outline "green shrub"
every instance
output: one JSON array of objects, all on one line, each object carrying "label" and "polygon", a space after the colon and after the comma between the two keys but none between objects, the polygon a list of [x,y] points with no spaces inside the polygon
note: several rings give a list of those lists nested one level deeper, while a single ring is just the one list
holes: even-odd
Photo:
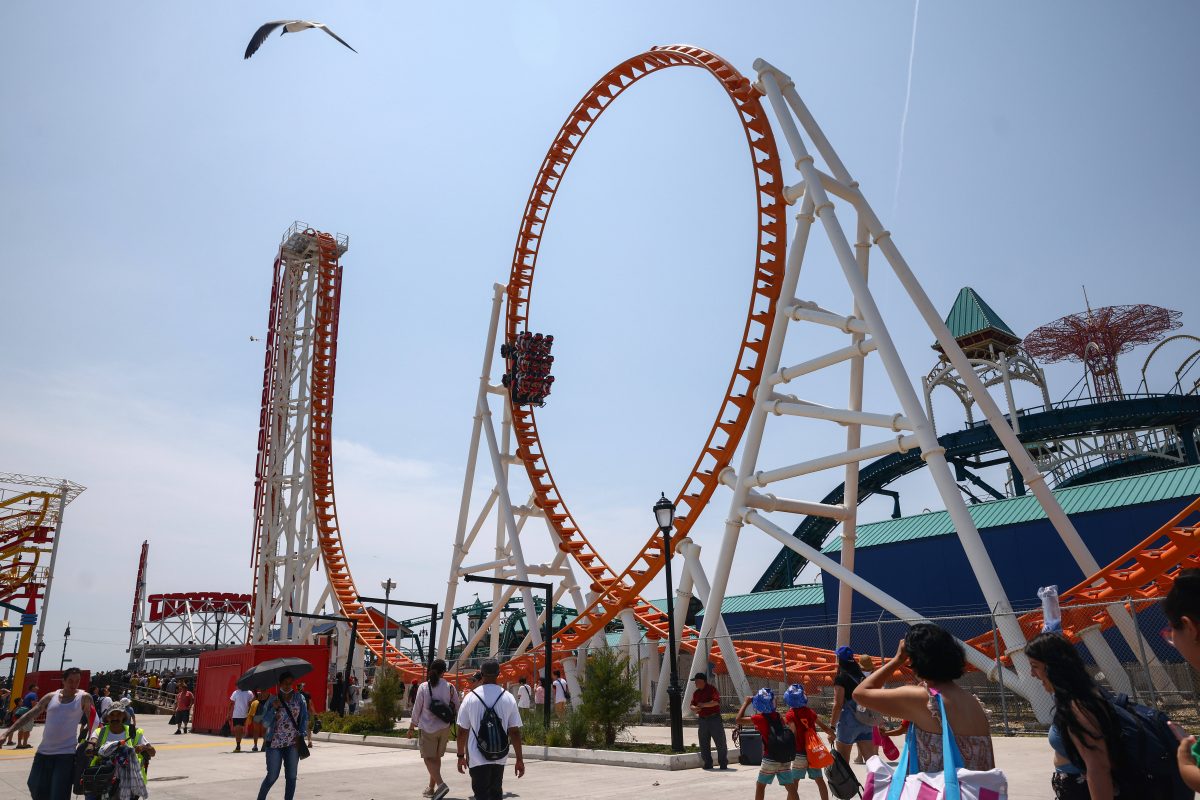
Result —
[{"label": "green shrub", "polygon": [[617,735],[626,728],[629,711],[640,701],[640,692],[637,682],[637,674],[631,666],[627,657],[612,649],[603,649],[588,655],[585,667],[580,710],[596,727],[601,735],[603,745],[610,746],[615,743]]},{"label": "green shrub", "polygon": [[404,689],[403,683],[397,671],[388,664],[382,664],[376,669],[370,697],[370,712],[376,719],[376,730],[391,731],[400,715],[400,704]]},{"label": "green shrub", "polygon": [[582,708],[574,707],[568,707],[567,714],[560,720],[560,725],[565,732],[569,746],[575,748],[588,748],[596,738],[595,734],[596,726]]}]

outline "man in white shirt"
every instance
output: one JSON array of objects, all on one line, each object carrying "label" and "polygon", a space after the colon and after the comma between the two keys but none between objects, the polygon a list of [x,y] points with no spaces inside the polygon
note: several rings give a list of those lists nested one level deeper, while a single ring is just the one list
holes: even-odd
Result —
[{"label": "man in white shirt", "polygon": [[250,704],[254,699],[254,693],[249,690],[235,689],[229,698],[230,702],[229,712],[232,731],[235,738],[235,752],[241,752],[241,743],[245,730],[245,724]]},{"label": "man in white shirt", "polygon": [[522,721],[516,700],[497,683],[500,669],[497,660],[488,659],[481,666],[482,684],[465,695],[457,717],[459,729],[457,741],[458,771],[463,774],[469,769],[475,800],[502,800],[504,767],[508,761],[507,756],[494,760],[486,758],[481,751],[477,740],[486,711],[492,708],[506,732],[510,748],[515,754],[515,776],[520,779],[525,773],[522,751],[521,730]]},{"label": "man in white shirt", "polygon": [[532,708],[533,693],[524,676],[520,676],[516,696],[518,708],[523,715]]},{"label": "man in white shirt", "polygon": [[566,704],[570,696],[567,681],[563,678],[560,670],[555,670],[553,674],[555,679],[552,684],[553,698],[552,698],[554,709],[556,714],[563,715],[566,709]]}]

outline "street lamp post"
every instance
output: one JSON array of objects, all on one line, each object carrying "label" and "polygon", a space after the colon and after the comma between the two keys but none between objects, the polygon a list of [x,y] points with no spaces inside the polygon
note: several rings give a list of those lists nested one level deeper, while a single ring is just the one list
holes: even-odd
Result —
[{"label": "street lamp post", "polygon": [[653,507],[656,522],[663,535],[663,545],[665,565],[668,638],[668,654],[670,669],[669,684],[667,688],[671,735],[671,747],[674,752],[684,752],[684,743],[682,723],[682,689],[679,683],[677,668],[678,655],[675,630],[674,597],[672,569],[672,549],[671,534],[675,509],[675,505],[663,494]]},{"label": "street lamp post", "polygon": [[67,645],[69,638],[71,635],[70,623],[69,622],[64,634],[64,640],[62,656],[60,663],[60,673],[65,668]]},{"label": "street lamp post", "polygon": [[396,588],[397,584],[389,578],[381,582],[381,586],[385,593],[384,603],[383,638],[383,660],[386,664],[390,622],[389,612],[390,598],[390,592]]}]

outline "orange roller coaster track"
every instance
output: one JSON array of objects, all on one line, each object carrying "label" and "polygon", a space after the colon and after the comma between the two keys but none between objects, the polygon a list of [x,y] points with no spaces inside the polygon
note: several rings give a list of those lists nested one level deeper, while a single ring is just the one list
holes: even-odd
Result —
[{"label": "orange roller coaster track", "polygon": [[[748,143],[758,212],[758,235],[749,306],[734,369],[713,425],[675,502],[682,512],[677,516],[671,548],[686,536],[712,496],[745,431],[753,406],[753,393],[762,376],[767,334],[779,298],[784,267],[786,227],[784,185],[774,134],[754,86],[728,62],[701,48],[676,45],[655,48],[622,62],[597,81],[573,109],[551,144],[531,189],[517,239],[507,291],[506,338],[510,341],[528,327],[534,275],[539,247],[560,184],[587,133],[618,95],[646,76],[677,66],[703,69],[721,84],[734,106]],[[550,470],[532,409],[509,400],[519,455],[534,489],[535,502],[562,541],[560,545],[588,575],[596,599],[556,635],[555,648],[573,649],[582,645],[625,609],[631,609],[651,640],[667,638],[668,617],[639,595],[666,563],[662,540],[654,531],[628,568],[618,574],[590,543],[568,508]],[[783,656],[832,675],[837,663],[829,652],[790,645],[782,657],[778,643],[737,642],[737,653],[748,675],[780,679],[785,674]],[[536,650],[507,664],[511,674],[535,667],[538,657]],[[680,645],[689,652],[697,646],[698,631],[685,628]]]}]

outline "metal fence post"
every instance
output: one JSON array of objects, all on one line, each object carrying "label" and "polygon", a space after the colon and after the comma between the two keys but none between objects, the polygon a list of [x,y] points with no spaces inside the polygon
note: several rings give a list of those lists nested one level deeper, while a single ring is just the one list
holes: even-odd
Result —
[{"label": "metal fence post", "polygon": [[790,685],[788,675],[786,653],[784,645],[782,633],[783,629],[783,620],[781,620],[778,632],[779,640],[779,644],[784,681],[784,685]]},{"label": "metal fence post", "polygon": [[881,661],[881,666],[884,659],[887,658],[887,654],[884,648],[882,629],[882,621],[885,611],[881,610],[878,618],[877,619],[877,632],[879,643],[879,653]]},{"label": "metal fence post", "polygon": [[1000,639],[995,618],[995,607],[990,613],[991,619],[994,648],[995,649],[997,677],[1000,689],[1002,716],[1006,736],[1012,736],[1010,725],[1007,706],[1006,691],[1004,681],[1004,671]]},{"label": "metal fence post", "polygon": [[1144,672],[1152,703],[1156,708],[1158,705],[1158,698],[1149,661],[1146,654],[1144,636],[1142,635],[1140,623],[1137,616],[1136,608],[1131,597],[1127,597],[1128,608],[1134,623],[1140,656],[1142,670]]}]

